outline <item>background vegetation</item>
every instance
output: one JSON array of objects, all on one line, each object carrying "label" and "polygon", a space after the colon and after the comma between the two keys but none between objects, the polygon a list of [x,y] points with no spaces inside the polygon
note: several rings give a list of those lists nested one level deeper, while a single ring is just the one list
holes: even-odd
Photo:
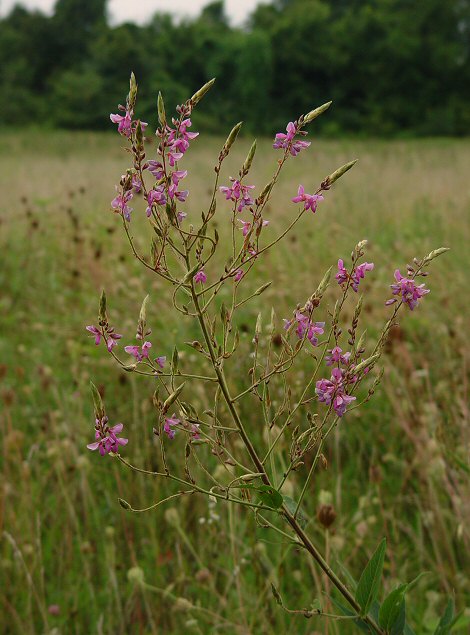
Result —
[{"label": "background vegetation", "polygon": [[127,79],[133,69],[141,86],[140,115],[149,120],[156,109],[155,86],[163,92],[167,103],[180,103],[195,88],[214,76],[219,78],[218,91],[204,113],[206,127],[218,133],[239,119],[258,134],[274,132],[294,115],[331,99],[335,102],[335,116],[319,121],[319,131],[334,136],[342,133],[379,136],[402,135],[464,135],[470,131],[470,2],[466,0],[305,0],[275,0],[254,10],[245,28],[232,28],[227,21],[222,0],[207,6],[197,19],[177,22],[168,15],[157,14],[143,27],[128,23],[113,28],[106,22],[106,0],[58,0],[52,17],[17,7],[0,22],[0,57],[2,61],[0,119],[4,125],[51,126],[65,128],[105,128],[109,125],[103,114],[113,111],[127,90]]}]

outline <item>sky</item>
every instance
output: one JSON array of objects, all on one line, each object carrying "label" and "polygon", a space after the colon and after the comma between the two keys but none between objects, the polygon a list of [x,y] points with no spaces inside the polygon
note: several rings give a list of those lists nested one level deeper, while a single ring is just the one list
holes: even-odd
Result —
[{"label": "sky", "polygon": [[[112,24],[118,24],[125,21],[134,21],[142,24],[157,11],[168,12],[178,16],[194,16],[198,14],[203,6],[209,4],[210,0],[108,0],[108,13]],[[225,0],[226,13],[233,24],[242,24],[251,11],[262,2],[266,3],[270,0]],[[50,14],[56,0],[0,0],[0,15],[6,15],[16,3],[28,8],[38,9]]]}]

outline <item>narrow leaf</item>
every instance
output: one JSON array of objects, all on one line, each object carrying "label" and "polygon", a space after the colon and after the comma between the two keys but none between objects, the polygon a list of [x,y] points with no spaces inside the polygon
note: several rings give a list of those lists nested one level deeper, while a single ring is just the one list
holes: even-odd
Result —
[{"label": "narrow leaf", "polygon": [[363,616],[367,615],[372,604],[376,599],[378,594],[383,567],[386,547],[386,539],[384,538],[380,543],[364,570],[360,578],[357,588],[355,597],[361,608]]}]

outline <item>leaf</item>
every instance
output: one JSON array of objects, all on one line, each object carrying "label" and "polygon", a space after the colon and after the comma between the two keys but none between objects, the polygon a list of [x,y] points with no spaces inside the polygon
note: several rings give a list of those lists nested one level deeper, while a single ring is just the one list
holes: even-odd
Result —
[{"label": "leaf", "polygon": [[380,543],[364,570],[360,578],[356,591],[355,597],[361,608],[361,612],[362,616],[367,615],[372,604],[377,597],[383,568],[386,546],[386,539],[384,538]]},{"label": "leaf", "polygon": [[390,632],[390,635],[404,635],[405,631],[406,621],[406,600],[404,596],[400,606],[400,610],[396,620]]},{"label": "leaf", "polygon": [[454,603],[454,599],[450,598],[448,602],[445,610],[433,635],[448,635],[451,631],[452,626],[458,619],[458,617],[454,617],[455,606]]},{"label": "leaf", "polygon": [[[330,596],[328,596],[334,606],[346,617],[354,617],[355,613],[350,610],[349,608],[345,607],[342,603]],[[371,633],[371,629],[369,627],[366,622],[365,622],[359,618],[354,618],[354,622],[360,630],[366,633]]]},{"label": "leaf", "polygon": [[[388,632],[390,632],[397,622],[403,611],[405,593],[406,593],[408,586],[407,584],[401,584],[385,598],[380,608],[379,615],[379,625]],[[403,616],[403,623],[401,629],[395,632],[399,635],[403,632],[404,624],[404,613]]]},{"label": "leaf", "polygon": [[[283,502],[290,514],[294,515],[295,511],[297,507],[297,504],[295,500],[288,496],[284,495],[283,498]],[[308,521],[307,517],[302,513],[301,508],[299,508],[296,518],[300,526],[303,528],[307,525]]]},{"label": "leaf", "polygon": [[267,485],[259,485],[254,488],[259,492],[261,502],[265,505],[277,509],[281,507],[283,503],[283,498],[281,494],[275,489]]}]

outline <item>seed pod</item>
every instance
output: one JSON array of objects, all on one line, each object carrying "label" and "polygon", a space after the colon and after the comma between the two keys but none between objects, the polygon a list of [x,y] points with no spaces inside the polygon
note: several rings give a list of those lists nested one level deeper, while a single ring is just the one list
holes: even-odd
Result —
[{"label": "seed pod", "polygon": [[257,296],[261,295],[272,283],[272,281],[269,281],[260,287],[255,291],[254,295]]},{"label": "seed pod", "polygon": [[165,401],[162,409],[163,413],[166,413],[171,405],[177,400],[183,389],[185,385],[184,381]]},{"label": "seed pod", "polygon": [[361,372],[366,367],[371,365],[376,362],[379,358],[380,354],[377,353],[363,361],[361,363],[354,367],[354,372],[357,373]]},{"label": "seed pod", "polygon": [[119,503],[122,508],[126,510],[131,510],[132,508],[130,504],[128,502],[121,498],[118,498]]},{"label": "seed pod", "polygon": [[133,72],[131,72],[130,81],[130,87],[127,102],[128,109],[131,111],[134,109],[137,95],[137,85],[135,76]]},{"label": "seed pod", "polygon": [[102,419],[105,414],[105,410],[104,406],[99,390],[93,382],[90,382],[90,386],[91,388],[94,406],[95,415],[97,419]]},{"label": "seed pod", "polygon": [[436,249],[429,253],[429,255],[425,258],[425,262],[429,262],[437,257],[450,250],[450,248],[442,247],[437,249]]},{"label": "seed pod", "polygon": [[102,290],[99,306],[99,313],[98,317],[99,325],[105,327],[108,325],[107,310],[107,300],[106,295],[104,290]]},{"label": "seed pod", "polygon": [[243,122],[238,122],[232,129],[221,151],[220,156],[220,161],[227,156],[231,148],[237,137],[242,126]]},{"label": "seed pod", "polygon": [[157,102],[158,118],[161,126],[165,128],[166,122],[166,116],[164,102],[161,92],[159,92],[158,95]]},{"label": "seed pod", "polygon": [[137,336],[136,334],[137,339],[143,339],[147,333],[146,332],[146,309],[149,297],[148,293],[142,303],[139,315],[138,323],[137,328]]}]

